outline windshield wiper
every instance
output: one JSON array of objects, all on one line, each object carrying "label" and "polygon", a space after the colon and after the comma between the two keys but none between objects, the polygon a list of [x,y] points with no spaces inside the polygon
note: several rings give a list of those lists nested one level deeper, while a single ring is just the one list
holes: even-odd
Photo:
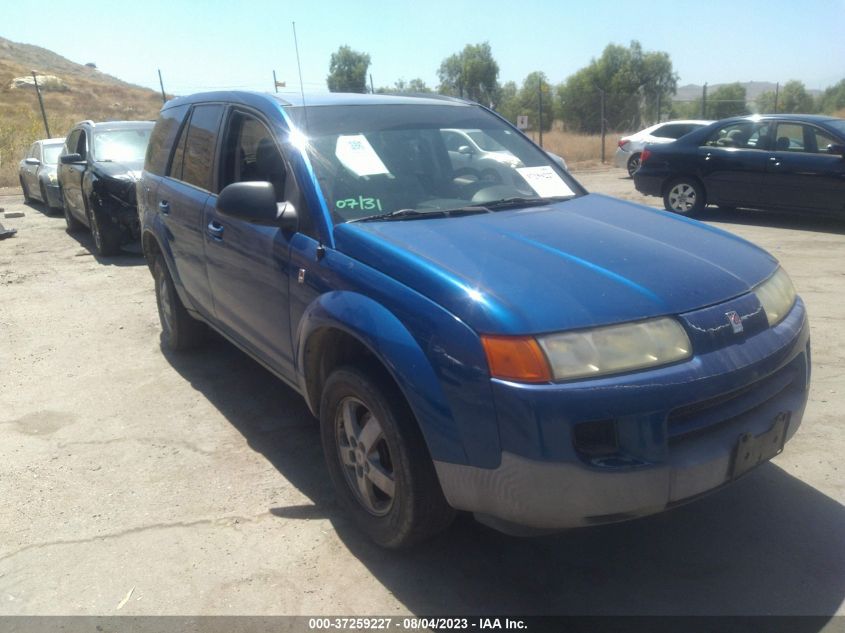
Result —
[{"label": "windshield wiper", "polygon": [[529,198],[521,197],[510,197],[484,203],[484,206],[491,210],[502,210],[512,208],[534,206],[539,206],[555,202],[570,200],[574,196],[552,196],[550,197]]},{"label": "windshield wiper", "polygon": [[473,214],[491,212],[486,206],[469,206],[459,208],[444,210],[440,209],[422,210],[409,208],[401,209],[386,213],[350,220],[349,223],[360,222],[397,220],[411,220],[438,217],[454,217]]}]

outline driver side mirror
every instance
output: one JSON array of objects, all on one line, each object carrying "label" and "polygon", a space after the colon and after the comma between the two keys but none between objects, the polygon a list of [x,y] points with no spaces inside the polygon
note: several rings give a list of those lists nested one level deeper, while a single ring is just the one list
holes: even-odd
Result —
[{"label": "driver side mirror", "polygon": [[458,152],[459,154],[468,155],[472,155],[475,153],[473,149],[468,145],[462,145],[458,148]]},{"label": "driver side mirror", "polygon": [[76,153],[73,153],[60,156],[60,162],[63,164],[75,164],[79,163],[84,162],[84,158],[80,154]]},{"label": "driver side mirror", "polygon": [[216,209],[222,214],[241,219],[252,223],[280,227],[284,232],[296,232],[298,225],[297,211],[290,202],[277,203],[275,189],[270,182],[263,181],[259,182],[250,181],[232,183],[224,188],[217,197]]},{"label": "driver side mirror", "polygon": [[41,161],[39,159],[32,157],[30,157],[25,159],[25,164],[30,165],[40,165]]},{"label": "driver side mirror", "polygon": [[831,144],[827,146],[827,152],[831,154],[837,154],[845,158],[845,144],[840,144]]}]

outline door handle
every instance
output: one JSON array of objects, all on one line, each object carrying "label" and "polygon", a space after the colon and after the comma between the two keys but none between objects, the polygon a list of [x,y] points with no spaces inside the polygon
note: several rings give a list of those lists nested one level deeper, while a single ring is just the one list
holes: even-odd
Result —
[{"label": "door handle", "polygon": [[159,209],[159,210],[162,214],[167,215],[170,213],[170,209],[169,202],[167,201],[160,201],[158,205]]},{"label": "door handle", "polygon": [[209,235],[214,239],[218,241],[222,241],[224,226],[215,221],[211,221],[207,226],[207,231]]}]

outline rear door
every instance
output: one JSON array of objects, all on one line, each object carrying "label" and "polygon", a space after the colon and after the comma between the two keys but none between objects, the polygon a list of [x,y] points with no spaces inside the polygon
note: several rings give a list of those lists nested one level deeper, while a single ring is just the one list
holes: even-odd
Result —
[{"label": "rear door", "polygon": [[766,151],[770,141],[771,122],[742,120],[733,122],[717,128],[698,149],[698,166],[706,188],[708,202],[713,204],[759,206],[767,204],[762,187],[770,154]]},{"label": "rear door", "polygon": [[[275,227],[259,225],[219,213],[215,207],[216,196],[212,194],[206,206],[204,238],[208,275],[214,299],[216,322],[232,337],[284,377],[294,379],[289,315],[290,243],[292,236]],[[233,108],[227,118],[220,155],[219,190],[232,183],[247,181],[264,181],[273,183],[278,203],[298,204],[296,182],[270,127],[260,114],[245,108]]]},{"label": "rear door", "polygon": [[177,141],[166,177],[161,180],[154,195],[157,209],[165,225],[177,277],[183,287],[192,308],[208,317],[214,313],[211,293],[206,272],[204,245],[203,212],[213,186],[213,168],[224,104],[197,104],[191,111],[189,121],[183,125]]},{"label": "rear door", "polygon": [[829,132],[811,124],[786,121],[781,121],[776,124],[775,147],[767,163],[766,187],[772,197],[772,206],[786,207],[821,212],[845,212],[845,160],[841,155],[828,153],[827,145],[843,143]]}]

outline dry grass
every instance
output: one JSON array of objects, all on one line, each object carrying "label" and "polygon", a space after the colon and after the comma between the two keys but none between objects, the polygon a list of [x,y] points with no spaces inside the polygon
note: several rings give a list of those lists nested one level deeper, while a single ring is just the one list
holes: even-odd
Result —
[{"label": "dry grass", "polygon": [[[51,135],[62,138],[74,124],[81,120],[154,120],[161,106],[161,96],[156,92],[127,84],[88,69],[83,71],[62,73],[48,67],[40,71],[59,76],[69,89],[63,92],[43,92]],[[35,89],[10,89],[9,85],[13,78],[30,74],[25,66],[8,59],[0,59],[0,186],[15,186],[18,181],[18,164],[33,141],[46,137]]]},{"label": "dry grass", "polygon": [[[552,130],[543,134],[543,145],[545,149],[563,157],[569,166],[587,168],[600,165],[601,153],[601,136],[575,133],[563,130],[557,121]],[[605,138],[605,161],[610,163],[616,150],[618,138],[624,133],[608,132]],[[535,132],[531,137],[538,140]]]}]

